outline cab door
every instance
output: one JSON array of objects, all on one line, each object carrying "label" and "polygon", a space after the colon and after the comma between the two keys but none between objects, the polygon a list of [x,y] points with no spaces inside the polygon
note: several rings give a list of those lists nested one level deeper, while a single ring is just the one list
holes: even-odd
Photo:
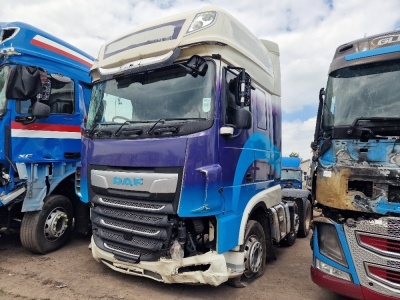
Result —
[{"label": "cab door", "polygon": [[[77,90],[77,86],[71,78],[57,74],[51,74],[46,72],[46,77],[42,84],[42,90],[38,95],[26,100],[17,100],[16,105],[11,121],[11,148],[13,161],[18,162],[37,162],[78,161],[80,157],[81,138],[80,117],[79,106],[76,99]],[[47,105],[50,109],[50,116],[42,118],[32,118],[32,108],[35,102],[40,102]]]},{"label": "cab door", "polygon": [[[237,245],[240,225],[244,208],[254,193],[254,176],[255,172],[254,163],[255,156],[254,151],[254,144],[252,138],[254,131],[253,125],[248,129],[236,129],[237,117],[240,108],[236,100],[237,96],[232,88],[233,81],[237,78],[238,74],[237,70],[229,70],[226,68],[222,68],[221,99],[219,142],[219,162],[222,172],[222,186],[220,190],[224,203],[224,214],[218,217],[218,232],[217,247],[219,252],[223,252],[233,248]],[[233,128],[233,135],[225,134],[224,131],[229,128]],[[253,104],[249,103],[244,109],[251,112]]]}]

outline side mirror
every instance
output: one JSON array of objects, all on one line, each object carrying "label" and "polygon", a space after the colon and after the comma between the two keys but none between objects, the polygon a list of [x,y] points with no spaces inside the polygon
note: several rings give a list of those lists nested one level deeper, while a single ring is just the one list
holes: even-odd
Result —
[{"label": "side mirror", "polygon": [[241,106],[239,107],[249,106],[251,97],[251,79],[250,75],[246,73],[244,69],[242,69],[242,70],[238,76],[234,79],[229,82],[229,90],[235,95],[235,99],[236,105]]},{"label": "side mirror", "polygon": [[187,62],[182,65],[195,77],[198,75],[203,76],[205,75],[208,68],[208,66],[205,59],[197,55],[193,55]]},{"label": "side mirror", "polygon": [[34,97],[41,92],[42,87],[39,70],[37,67],[18,65],[10,70],[8,84],[7,82],[6,97],[9,99],[24,100],[28,100]]},{"label": "side mirror", "polygon": [[241,129],[250,129],[252,125],[252,116],[251,112],[243,108],[240,108],[240,109],[236,111],[235,118],[235,122],[236,128]]},{"label": "side mirror", "polygon": [[33,105],[32,110],[32,115],[37,118],[47,118],[50,114],[50,107],[47,105],[43,103],[39,102],[35,102]]}]

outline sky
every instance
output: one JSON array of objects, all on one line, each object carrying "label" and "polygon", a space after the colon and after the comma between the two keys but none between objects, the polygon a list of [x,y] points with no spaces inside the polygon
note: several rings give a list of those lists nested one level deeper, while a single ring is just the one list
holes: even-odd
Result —
[{"label": "sky", "polygon": [[62,0],[15,0],[11,1],[1,0],[0,22],[17,21],[28,23],[60,38],[96,57],[100,47],[105,41],[130,30],[139,25],[164,17],[202,7],[209,4],[221,7],[247,26],[258,38],[267,39],[278,43],[280,50],[282,89],[282,155],[287,156],[293,152],[298,153],[303,160],[311,159],[310,145],[314,135],[319,90],[326,85],[328,68],[336,48],[341,45],[356,39],[393,30],[400,29],[400,0],[394,0],[266,0],[239,1],[225,0]]}]

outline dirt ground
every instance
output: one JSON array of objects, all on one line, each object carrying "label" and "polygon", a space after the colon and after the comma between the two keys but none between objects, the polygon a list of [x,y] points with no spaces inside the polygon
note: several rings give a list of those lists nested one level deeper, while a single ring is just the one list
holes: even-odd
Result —
[{"label": "dirt ground", "polygon": [[68,245],[58,251],[45,255],[33,255],[23,248],[19,241],[19,236],[15,234],[10,236],[4,235],[0,236],[0,300],[19,299],[48,299],[55,300],[66,299],[71,300],[80,299],[126,299],[144,299],[148,300],[159,299],[301,299],[314,299],[335,300],[344,299],[338,295],[318,287],[311,281],[309,273],[311,258],[311,251],[309,245],[310,234],[308,238],[300,239],[290,248],[276,248],[277,260],[267,264],[266,274],[245,288],[239,289],[224,284],[218,287],[185,285],[172,285],[164,284],[148,279],[118,273],[92,259],[88,246],[90,238],[74,235]]}]

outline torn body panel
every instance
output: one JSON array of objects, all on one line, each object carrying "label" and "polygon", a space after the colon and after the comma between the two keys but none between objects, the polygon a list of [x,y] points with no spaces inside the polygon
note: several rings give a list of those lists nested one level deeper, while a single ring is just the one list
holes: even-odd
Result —
[{"label": "torn body panel", "polygon": [[133,263],[116,259],[112,253],[104,251],[97,247],[92,237],[91,247],[93,256],[98,262],[102,262],[112,269],[126,274],[150,278],[161,282],[168,283],[206,284],[217,286],[228,280],[229,272],[224,255],[211,251],[200,255],[179,259],[172,259],[162,258],[156,262],[145,262]]},{"label": "torn body panel", "polygon": [[[383,214],[400,212],[400,168],[395,164],[390,162],[390,156],[394,154],[385,149],[394,149],[393,143],[389,143],[375,142],[375,149],[369,145],[366,147],[365,143],[359,143],[352,141],[343,141],[340,143],[335,143],[327,154],[321,157],[319,167],[317,171],[316,192],[316,198],[320,204],[336,209]],[[364,152],[363,149],[369,149]],[[331,160],[330,164],[327,162]]]}]

